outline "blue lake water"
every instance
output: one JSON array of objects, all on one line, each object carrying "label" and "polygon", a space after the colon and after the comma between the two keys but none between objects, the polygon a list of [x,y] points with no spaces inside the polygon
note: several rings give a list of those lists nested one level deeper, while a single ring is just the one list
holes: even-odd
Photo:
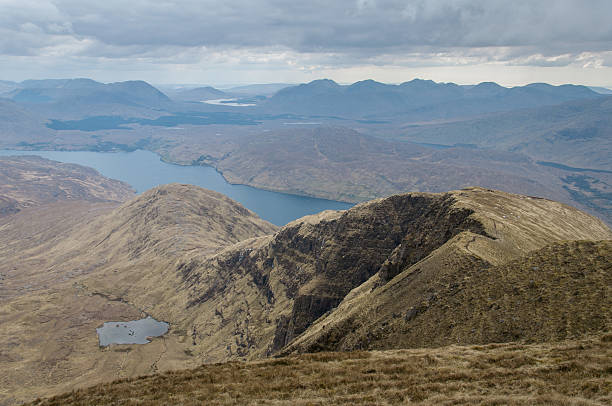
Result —
[{"label": "blue lake water", "polygon": [[267,191],[247,186],[229,184],[214,168],[206,166],[183,166],[166,163],[160,160],[159,156],[149,151],[138,150],[133,152],[116,152],[111,153],[80,151],[22,151],[0,150],[0,156],[13,155],[36,155],[61,162],[74,163],[94,168],[107,177],[120,180],[129,184],[139,193],[159,185],[177,182],[196,185],[219,192],[242,204],[259,215],[260,217],[277,225],[283,225],[298,218],[325,210],[342,210],[350,208],[352,204],[328,200]]}]

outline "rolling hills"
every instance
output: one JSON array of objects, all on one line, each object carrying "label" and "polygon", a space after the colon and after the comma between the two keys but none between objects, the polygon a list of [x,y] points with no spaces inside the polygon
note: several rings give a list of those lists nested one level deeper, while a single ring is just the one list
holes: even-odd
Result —
[{"label": "rolling hills", "polygon": [[581,168],[612,170],[611,154],[612,150],[612,97],[603,97],[598,99],[573,101],[554,106],[549,106],[533,109],[502,113],[486,117],[444,124],[406,125],[402,130],[402,138],[412,141],[447,145],[468,144],[482,148],[518,152],[542,161],[551,161]]},{"label": "rolling hills", "polygon": [[[576,206],[612,223],[612,201],[609,197],[612,172],[579,172],[541,165],[525,154],[515,152],[457,147],[434,149],[419,144],[369,136],[343,126],[313,126],[313,128],[278,129],[257,133],[239,133],[220,138],[210,134],[198,134],[199,148],[177,148],[163,154],[167,160],[189,164],[208,164],[219,170],[229,182],[244,184],[266,189],[352,202],[359,202],[406,191],[437,192],[474,185],[549,198]],[[582,149],[601,150],[594,155],[604,157],[606,141],[582,142]]]},{"label": "rolling hills", "polygon": [[[598,220],[568,206],[548,200],[477,188],[437,194],[419,193],[398,195],[363,203],[347,211],[325,212],[294,221],[279,229],[221,195],[192,186],[175,184],[155,188],[125,203],[83,203],[67,217],[67,201],[34,207],[6,217],[2,229],[3,249],[1,266],[3,302],[0,308],[0,367],[11,372],[2,378],[1,403],[10,404],[103,382],[215,362],[259,359],[274,355],[324,348],[392,349],[423,346],[423,342],[409,332],[418,327],[424,337],[439,337],[428,345],[467,344],[519,341],[541,343],[599,335],[609,327],[609,242],[612,232]],[[95,328],[109,320],[132,320],[147,314],[171,324],[169,333],[149,344],[98,347]],[[592,293],[568,302],[562,313],[555,308],[559,296],[569,284],[579,293],[588,288]],[[521,315],[535,303],[545,303],[531,319]],[[487,315],[488,324],[477,325],[479,311]],[[343,333],[348,319],[356,327],[351,334]],[[469,297],[471,305],[460,305],[459,297]],[[367,341],[363,332],[375,333],[375,340]],[[366,316],[375,304],[377,317]],[[534,288],[524,278],[536,278]],[[544,323],[536,334],[531,326]],[[511,292],[506,281],[518,284]],[[539,277],[533,266],[547,273]],[[434,280],[435,292],[427,291]],[[457,317],[447,309],[457,308]],[[439,299],[429,304],[433,294]]]},{"label": "rolling hills", "polygon": [[554,86],[538,84],[509,88],[486,82],[471,87],[416,79],[399,85],[390,85],[368,80],[345,86],[326,80],[282,88],[271,86],[278,92],[252,106],[212,105],[185,101],[219,96],[219,90],[204,87],[184,90],[186,100],[172,100],[147,83],[137,81],[105,84],[86,79],[31,80],[13,85],[18,87],[6,94],[15,99],[0,100],[1,148],[111,151],[147,149],[157,153],[166,161],[187,165],[213,165],[228,181],[271,190],[353,202],[412,191],[441,192],[473,185],[544,197],[570,204],[597,216],[612,225],[611,170],[609,136],[610,98],[580,86]]}]

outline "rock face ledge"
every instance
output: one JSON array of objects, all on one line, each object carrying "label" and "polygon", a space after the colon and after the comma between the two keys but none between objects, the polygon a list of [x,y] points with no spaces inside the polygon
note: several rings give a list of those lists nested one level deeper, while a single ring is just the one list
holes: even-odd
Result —
[{"label": "rock face ledge", "polygon": [[[561,332],[560,326],[567,324],[568,319],[550,317],[557,309],[538,305],[537,318],[558,320],[544,330],[523,329],[523,324],[538,325],[527,319],[515,319],[522,307],[511,308],[506,294],[515,294],[517,303],[526,300],[547,300],[563,289],[553,271],[554,265],[577,260],[580,252],[589,254],[597,271],[583,281],[584,289],[595,289],[589,301],[609,291],[610,281],[604,269],[610,258],[609,244],[546,246],[560,241],[612,239],[612,232],[601,221],[568,206],[548,200],[478,188],[472,188],[440,194],[413,193],[393,196],[364,203],[344,212],[325,212],[289,223],[273,235],[239,243],[213,256],[186,260],[178,266],[188,297],[185,311],[198,316],[190,319],[189,331],[196,331],[194,345],[204,359],[211,361],[238,358],[250,358],[297,351],[407,347],[522,339],[546,340],[606,326],[605,306],[591,310],[603,317],[600,323],[588,324],[577,322]],[[485,303],[508,314],[482,332],[475,323],[483,314]],[[543,289],[542,295],[500,282],[526,279]],[[530,252],[535,256],[531,261],[549,264],[539,274],[522,262]],[[585,317],[583,299],[576,299],[567,307]],[[457,334],[454,328],[467,320],[470,334]],[[438,302],[437,319],[425,315]],[[417,324],[420,320],[431,320],[423,325]],[[522,265],[513,266],[511,261],[519,261]]]}]

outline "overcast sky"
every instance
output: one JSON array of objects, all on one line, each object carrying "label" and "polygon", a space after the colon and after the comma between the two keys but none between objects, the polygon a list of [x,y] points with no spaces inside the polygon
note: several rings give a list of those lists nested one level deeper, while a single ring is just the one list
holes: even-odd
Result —
[{"label": "overcast sky", "polygon": [[506,85],[518,85],[537,81],[612,86],[612,0],[319,0],[309,1],[249,0],[0,0],[0,79],[87,77],[106,82],[140,78],[155,83],[202,83],[218,85],[247,83],[302,82],[328,77],[344,84],[369,78],[381,81],[399,83],[417,77],[465,84],[491,80]]}]

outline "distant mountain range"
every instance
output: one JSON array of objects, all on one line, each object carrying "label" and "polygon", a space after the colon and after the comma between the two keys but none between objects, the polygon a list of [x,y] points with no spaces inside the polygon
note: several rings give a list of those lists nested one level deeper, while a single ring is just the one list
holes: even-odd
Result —
[{"label": "distant mountain range", "polygon": [[122,105],[138,107],[155,108],[167,107],[171,100],[164,94],[154,87],[143,81],[130,81],[104,84],[90,79],[73,79],[27,80],[18,84],[15,88],[3,94],[3,96],[24,105],[55,104],[67,109],[76,109],[84,105],[96,105],[107,104]]},{"label": "distant mountain range", "polygon": [[599,94],[584,86],[569,85],[555,86],[542,83],[536,83],[519,87],[507,88],[491,82],[484,82],[474,86],[462,86],[452,83],[437,83],[430,80],[417,79],[397,85],[386,84],[370,80],[361,81],[347,86],[325,79],[283,89],[278,92],[267,101],[264,107],[270,111],[314,115],[373,118],[390,118],[407,113],[409,119],[435,119],[473,115],[558,104],[570,100],[599,97]]},{"label": "distant mountain range", "polygon": [[239,86],[224,89],[224,91],[230,94],[236,95],[247,96],[255,96],[259,95],[264,96],[271,96],[282,89],[295,85],[286,83],[272,83],[270,84],[258,84]]},{"label": "distant mountain range", "polygon": [[[612,217],[611,183],[612,121],[612,98],[582,86],[537,84],[508,88],[489,82],[467,86],[416,79],[399,85],[390,85],[368,80],[345,86],[326,79],[284,88],[270,97],[241,95],[208,87],[168,90],[171,98],[146,82],[136,81],[105,84],[88,79],[55,79],[0,83],[8,91],[0,101],[0,147],[6,148],[89,150],[101,151],[145,148],[158,153],[169,161],[184,164],[209,164],[220,170],[228,180],[266,189],[355,202],[405,191],[440,191],[473,184],[548,197],[574,204],[609,221]],[[420,159],[406,161],[404,141],[420,142]],[[519,156],[533,161],[520,170],[513,160]],[[232,103],[199,103],[207,99],[234,99]],[[458,151],[430,151],[449,147],[463,147]],[[262,87],[256,86],[241,91],[260,91]],[[382,148],[392,150],[377,158]],[[500,156],[484,150],[503,152]]]},{"label": "distant mountain range", "polygon": [[[49,116],[60,115],[71,112],[90,117],[95,110],[86,106],[105,106],[105,113],[121,111],[111,106],[126,106],[132,109],[148,109],[172,111],[185,109],[180,103],[230,98],[261,97],[249,101],[248,105],[257,104],[256,111],[269,114],[296,114],[300,115],[394,121],[426,121],[483,115],[489,113],[553,105],[573,100],[600,98],[606,89],[572,85],[552,86],[541,82],[518,87],[507,88],[491,82],[485,82],[472,86],[463,86],[452,83],[437,83],[433,81],[416,79],[396,85],[367,80],[348,85],[341,85],[331,80],[325,79],[295,86],[276,84],[243,86],[227,89],[223,91],[210,86],[181,88],[171,87],[164,88],[168,95],[143,81],[131,81],[105,84],[89,79],[70,79],[27,80],[20,83],[0,82],[0,96],[27,106]],[[228,110],[235,106],[230,105],[221,107]],[[211,108],[204,106],[192,107],[198,109]]]},{"label": "distant mountain range", "polygon": [[179,101],[201,101],[217,99],[246,98],[250,98],[258,96],[258,100],[264,99],[273,95],[280,90],[293,85],[279,83],[277,84],[257,84],[233,87],[221,90],[210,86],[204,86],[194,87],[190,86],[182,87],[164,87],[164,92],[174,100]]}]

